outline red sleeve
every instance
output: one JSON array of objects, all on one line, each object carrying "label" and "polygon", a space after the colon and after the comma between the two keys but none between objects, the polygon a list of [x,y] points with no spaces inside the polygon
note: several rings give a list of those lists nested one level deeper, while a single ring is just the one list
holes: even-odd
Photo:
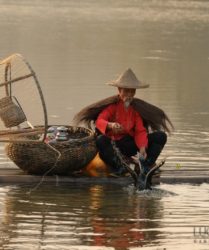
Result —
[{"label": "red sleeve", "polygon": [[135,120],[136,118],[135,134],[134,136],[135,142],[138,147],[139,148],[143,147],[147,147],[148,145],[147,132],[143,124],[143,121],[140,115],[136,112],[136,115]]},{"label": "red sleeve", "polygon": [[101,112],[98,117],[96,121],[96,126],[99,131],[104,134],[106,133],[106,129],[108,122],[110,122],[115,113],[115,105],[113,104],[114,105],[110,105]]}]

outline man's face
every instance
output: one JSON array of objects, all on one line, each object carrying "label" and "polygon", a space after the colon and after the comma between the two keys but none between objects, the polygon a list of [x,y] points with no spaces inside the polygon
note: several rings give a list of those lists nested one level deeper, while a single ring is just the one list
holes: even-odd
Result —
[{"label": "man's face", "polygon": [[129,101],[130,102],[131,102],[136,92],[136,89],[130,88],[118,88],[120,98],[124,101],[123,102]]}]

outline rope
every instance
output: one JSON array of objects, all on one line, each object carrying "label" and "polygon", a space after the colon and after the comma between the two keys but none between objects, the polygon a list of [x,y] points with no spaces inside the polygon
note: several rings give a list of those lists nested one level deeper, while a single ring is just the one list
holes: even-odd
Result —
[{"label": "rope", "polygon": [[134,184],[136,188],[138,185],[138,174],[131,168],[129,164],[128,165],[124,158],[124,156],[121,152],[119,148],[117,146],[115,142],[116,141],[111,140],[111,142],[114,152],[115,156],[118,157],[118,158],[120,162],[127,170],[130,174],[134,181]]},{"label": "rope", "polygon": [[[57,165],[57,163],[60,158],[62,154],[57,149],[51,145],[47,143],[44,143],[58,154],[58,156],[53,166],[43,174],[41,180],[34,186],[36,187],[34,187],[28,191],[29,196],[33,191],[34,191],[38,189],[38,188],[44,181],[45,176],[49,174]],[[56,187],[58,184],[58,178],[56,174]]]}]

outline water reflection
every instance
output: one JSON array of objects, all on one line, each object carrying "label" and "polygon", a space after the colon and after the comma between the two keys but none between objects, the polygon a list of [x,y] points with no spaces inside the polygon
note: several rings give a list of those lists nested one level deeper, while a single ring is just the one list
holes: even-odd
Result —
[{"label": "water reflection", "polygon": [[127,193],[116,187],[108,187],[96,185],[94,186],[72,186],[54,187],[44,186],[29,195],[27,193],[29,187],[22,186],[10,187],[3,202],[5,209],[2,213],[3,220],[1,223],[1,244],[2,248],[11,249],[12,247],[16,249],[58,249],[64,249],[70,246],[98,246],[114,247],[114,249],[128,249],[131,247],[139,247],[147,245],[152,241],[157,242],[159,222],[162,216],[162,208],[160,203],[160,199],[150,199],[146,197],[128,196]]},{"label": "water reflection", "polygon": [[[93,245],[100,246],[100,245],[111,246],[117,249],[128,249],[131,247],[141,247],[147,244],[151,240],[149,239],[156,240],[158,233],[154,230],[151,229],[158,227],[158,223],[154,219],[161,217],[159,202],[158,200],[147,199],[143,197],[139,200],[137,196],[135,197],[130,197],[126,196],[121,199],[121,196],[119,192],[116,192],[116,197],[119,196],[116,202],[116,205],[113,201],[108,201],[105,196],[110,194],[105,194],[105,190],[100,186],[95,186],[90,189],[91,199],[91,207],[96,211],[91,219],[91,223],[94,234],[93,241]],[[148,227],[150,231],[145,232]]]},{"label": "water reflection", "polygon": [[33,249],[38,250],[69,249],[82,250],[93,249],[98,250],[102,249],[131,250],[143,247],[154,250],[163,248],[170,249],[181,249],[182,246],[192,250],[197,249],[207,249],[206,244],[209,244],[208,238],[202,241],[201,235],[194,234],[194,227],[196,231],[200,228],[208,228],[209,218],[208,202],[209,184],[193,185],[161,185],[161,189],[156,188],[153,193],[138,193],[130,192],[130,189],[121,189],[121,186],[113,185],[72,185],[63,186],[41,186],[35,191],[28,195],[28,191],[33,187],[29,186],[9,186],[0,188],[0,248],[9,250],[16,249]]}]

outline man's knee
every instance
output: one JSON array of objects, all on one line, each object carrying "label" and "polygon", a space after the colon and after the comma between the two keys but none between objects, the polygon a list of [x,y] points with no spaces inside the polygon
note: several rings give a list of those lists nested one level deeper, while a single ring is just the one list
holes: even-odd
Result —
[{"label": "man's knee", "polygon": [[154,143],[161,145],[162,147],[166,144],[167,140],[167,134],[165,132],[161,131],[156,131],[158,132],[155,132],[151,135],[152,137],[151,141]]},{"label": "man's knee", "polygon": [[111,142],[110,140],[111,139],[104,135],[99,135],[98,137],[97,135],[96,141],[96,145],[99,150],[103,149],[109,146]]},{"label": "man's knee", "polygon": [[167,140],[167,134],[165,132],[161,131],[159,131],[158,134],[158,140],[157,140],[160,145],[164,146],[166,144]]}]

